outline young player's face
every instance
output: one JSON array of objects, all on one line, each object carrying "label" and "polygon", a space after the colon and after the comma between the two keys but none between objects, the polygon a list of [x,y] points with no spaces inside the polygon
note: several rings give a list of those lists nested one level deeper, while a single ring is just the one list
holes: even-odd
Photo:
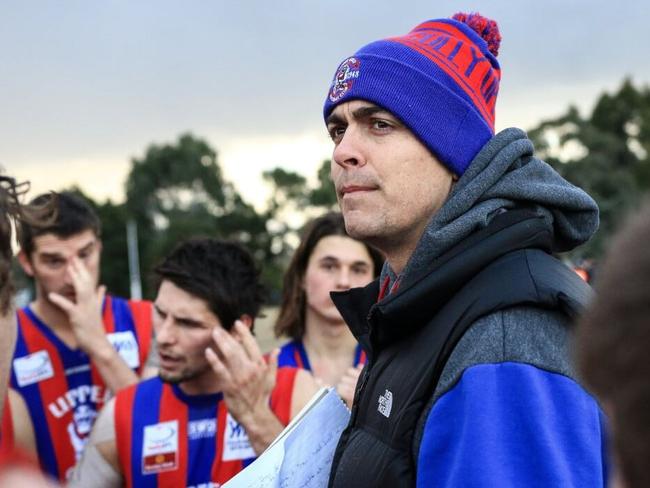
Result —
[{"label": "young player's face", "polygon": [[320,239],[310,255],[305,273],[303,284],[306,297],[307,316],[313,314],[329,322],[337,324],[344,324],[343,319],[331,300],[330,291],[340,291],[355,287],[365,286],[373,279],[374,271],[373,261],[365,246],[360,242],[345,236],[331,235]]},{"label": "young player's face", "polygon": [[181,384],[184,391],[189,394],[210,393],[214,385],[213,371],[205,357],[205,349],[212,345],[212,331],[214,327],[221,327],[220,321],[210,309],[205,301],[190,294],[168,280],[162,280],[154,306],[154,316],[153,321],[160,363],[159,376],[165,382]]},{"label": "young player's face", "polygon": [[75,302],[75,291],[69,271],[73,257],[78,257],[85,266],[97,285],[99,277],[101,242],[92,230],[86,230],[67,238],[62,238],[50,233],[41,235],[34,238],[34,249],[30,256],[20,255],[20,261],[26,273],[35,279],[37,298],[47,300],[49,293],[54,292],[64,296],[70,300]]},{"label": "young player's face", "polygon": [[375,243],[381,249],[387,251],[394,247],[415,246],[428,222],[444,203],[452,186],[453,174],[439,162],[408,128],[389,112],[366,101],[355,100],[338,105],[328,119],[327,128],[335,144],[331,166],[331,176],[336,188],[338,200],[344,217],[347,230],[353,237]]}]

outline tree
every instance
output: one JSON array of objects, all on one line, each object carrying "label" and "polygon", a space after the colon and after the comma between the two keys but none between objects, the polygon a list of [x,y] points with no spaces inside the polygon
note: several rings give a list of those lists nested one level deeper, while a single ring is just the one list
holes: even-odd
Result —
[{"label": "tree", "polygon": [[263,173],[263,178],[271,188],[271,196],[267,202],[267,227],[273,238],[273,247],[277,252],[278,256],[285,260],[289,258],[289,254],[299,241],[298,232],[305,222],[309,218],[329,210],[338,209],[334,186],[329,177],[330,167],[330,161],[325,159],[317,172],[317,179],[315,185],[308,185],[306,177],[294,172],[290,172],[278,167]]},{"label": "tree", "polygon": [[330,177],[330,172],[331,160],[324,160],[317,173],[317,185],[309,191],[308,198],[309,203],[313,206],[322,207],[328,210],[333,210],[338,209],[338,206],[334,184]]},{"label": "tree", "polygon": [[[136,221],[138,227],[141,267],[147,276],[158,261],[180,241],[192,236],[208,236],[236,240],[245,244],[253,253],[260,264],[272,261],[271,240],[266,230],[266,219],[240,197],[232,185],[223,178],[216,151],[206,142],[189,134],[181,135],[175,144],[150,145],[142,159],[134,158],[126,186],[128,216]],[[144,280],[143,287],[146,296],[151,296],[154,290],[150,280]]]},{"label": "tree", "polygon": [[573,253],[573,258],[596,258],[600,256],[609,237],[619,226],[627,213],[638,206],[644,195],[650,188],[650,162],[648,156],[650,149],[650,90],[647,86],[638,88],[627,78],[615,94],[604,93],[598,100],[591,114],[586,118],[581,116],[575,107],[570,107],[566,114],[556,119],[545,121],[529,133],[542,157],[568,180],[586,190],[599,203],[601,222],[600,228],[594,239]]}]

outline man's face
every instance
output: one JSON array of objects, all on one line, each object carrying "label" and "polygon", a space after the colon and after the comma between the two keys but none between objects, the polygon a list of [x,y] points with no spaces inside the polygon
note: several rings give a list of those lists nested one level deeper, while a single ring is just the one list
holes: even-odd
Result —
[{"label": "man's face", "polygon": [[328,118],[327,127],[335,146],[332,159],[331,174],[348,233],[356,238],[372,242],[390,255],[391,248],[406,248],[413,250],[430,218],[438,211],[445,201],[451,189],[453,176],[399,120],[388,112],[366,101],[355,100],[338,105]]},{"label": "man's face", "polygon": [[205,301],[190,294],[168,280],[162,280],[154,306],[154,317],[153,322],[160,361],[159,376],[163,381],[171,383],[181,383],[186,394],[209,393],[213,388],[214,374],[205,356],[205,349],[212,345],[212,331],[214,327],[221,327],[220,321],[210,309]]},{"label": "man's face", "polygon": [[34,238],[34,249],[30,256],[26,256],[23,251],[19,256],[21,264],[26,273],[35,279],[37,294],[37,298],[47,300],[49,293],[54,292],[64,296],[70,300],[75,302],[75,291],[69,271],[72,260],[75,256],[79,258],[97,284],[99,277],[101,242],[93,231],[89,229],[67,238],[62,238],[50,233],[44,234]]},{"label": "man's face", "polygon": [[324,322],[330,324],[344,327],[345,323],[330,297],[330,291],[342,291],[350,288],[365,286],[373,279],[374,271],[374,265],[371,257],[365,245],[359,241],[340,235],[330,235],[320,239],[309,257],[303,281],[303,286],[305,293],[307,313],[318,317],[318,323]]}]

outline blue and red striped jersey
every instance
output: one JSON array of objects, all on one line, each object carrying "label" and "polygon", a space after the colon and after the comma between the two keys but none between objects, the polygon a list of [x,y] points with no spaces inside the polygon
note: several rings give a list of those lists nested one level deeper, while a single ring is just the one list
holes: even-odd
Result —
[{"label": "blue and red striped jersey", "polygon": [[[280,353],[278,359],[278,367],[295,367],[307,370],[312,371],[309,359],[306,351],[303,342],[299,340],[293,340],[283,345],[280,349]],[[351,366],[355,367],[361,364],[365,364],[367,360],[365,350],[364,352],[360,345],[356,345],[354,361]]]},{"label": "blue and red striped jersey", "polygon": [[[117,451],[126,486],[141,488],[218,486],[231,478],[253,461],[256,457],[244,429],[228,412],[221,393],[201,395],[186,395],[179,386],[166,383],[156,377],[139,383],[119,392],[115,400],[115,426]],[[284,426],[289,423],[293,387],[297,368],[279,368],[271,398],[271,408]]]},{"label": "blue and red striped jersey", "polygon": [[[86,353],[79,349],[71,349],[57,337],[50,328],[39,319],[28,306],[18,311],[18,335],[12,364],[11,385],[25,400],[35,432],[39,461],[44,471],[60,480],[66,480],[81,455],[97,413],[111,394],[107,389],[102,378]],[[103,320],[107,337],[127,364],[140,375],[150,349],[152,336],[151,303],[144,301],[128,301],[121,298],[106,296],[103,308]]]}]

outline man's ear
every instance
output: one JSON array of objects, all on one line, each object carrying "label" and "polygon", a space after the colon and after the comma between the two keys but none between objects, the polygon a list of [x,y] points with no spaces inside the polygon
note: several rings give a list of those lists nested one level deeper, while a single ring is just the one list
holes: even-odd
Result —
[{"label": "man's ear", "polygon": [[18,261],[20,265],[24,271],[28,276],[33,277],[34,275],[33,267],[30,259],[28,255],[22,250],[20,250],[17,256]]},{"label": "man's ear", "polygon": [[244,314],[237,319],[244,323],[249,330],[252,330],[253,322],[254,322],[253,318],[249,315],[248,314]]}]

